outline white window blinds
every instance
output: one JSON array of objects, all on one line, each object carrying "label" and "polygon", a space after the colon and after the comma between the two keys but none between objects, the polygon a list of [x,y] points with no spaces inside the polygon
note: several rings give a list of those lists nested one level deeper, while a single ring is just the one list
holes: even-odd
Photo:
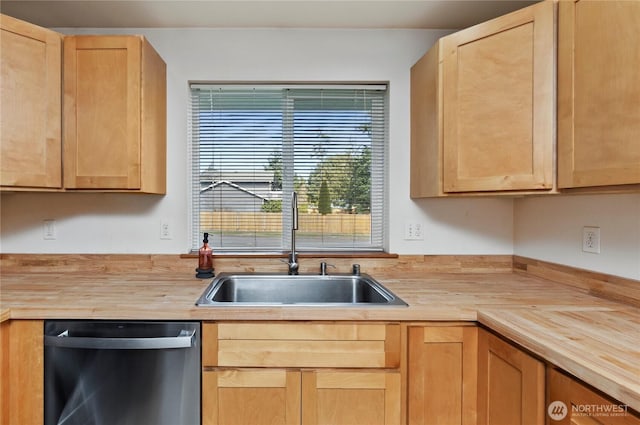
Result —
[{"label": "white window blinds", "polygon": [[190,138],[192,167],[192,248],[197,249],[204,233],[208,231],[214,251],[274,251],[290,249],[291,209],[291,191],[298,192],[299,224],[296,242],[297,249],[311,251],[334,250],[383,250],[383,235],[386,128],[386,86],[330,86],[215,85],[191,84]]}]

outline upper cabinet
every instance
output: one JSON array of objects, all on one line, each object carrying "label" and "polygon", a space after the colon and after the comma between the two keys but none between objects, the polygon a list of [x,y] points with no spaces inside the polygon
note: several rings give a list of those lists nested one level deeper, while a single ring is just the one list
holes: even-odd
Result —
[{"label": "upper cabinet", "polygon": [[614,1],[570,0],[557,2],[548,0],[442,38],[411,69],[411,196],[415,198],[455,195],[551,193],[589,191],[637,190],[640,186],[640,27],[640,1]]},{"label": "upper cabinet", "polygon": [[138,36],[67,36],[64,41],[64,159],[65,167],[64,184],[67,189],[129,190],[150,193],[165,193],[166,180],[166,66],[161,58],[145,38]]},{"label": "upper cabinet", "polygon": [[61,34],[0,14],[0,66],[1,70],[0,89],[0,108],[1,112],[0,135],[0,185],[4,187],[33,188],[62,188],[61,136],[61,63],[62,39]]},{"label": "upper cabinet", "polygon": [[548,190],[553,189],[554,113],[555,4],[551,2],[543,2],[442,38],[411,70],[411,197],[422,197],[471,192],[486,192]]},{"label": "upper cabinet", "polygon": [[2,190],[39,190],[56,191],[73,190],[112,191],[165,194],[166,188],[166,64],[143,36],[67,36],[0,14],[1,40],[1,96],[0,185]]},{"label": "upper cabinet", "polygon": [[640,184],[640,72],[640,1],[572,1],[559,2],[558,57],[558,186],[564,188]]},{"label": "upper cabinet", "polygon": [[548,189],[552,187],[553,134],[554,18],[554,7],[552,3],[543,2],[443,38],[442,44],[443,88],[443,162],[443,192],[461,192]]}]

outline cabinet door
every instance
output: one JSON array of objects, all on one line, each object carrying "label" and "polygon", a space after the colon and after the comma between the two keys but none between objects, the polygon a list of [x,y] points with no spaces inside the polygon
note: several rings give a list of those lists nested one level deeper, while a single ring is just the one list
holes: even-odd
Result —
[{"label": "cabinet door", "polygon": [[321,371],[302,371],[302,422],[306,425],[335,424],[399,424],[401,420],[401,406],[400,373],[393,371],[342,371],[325,370]]},{"label": "cabinet door", "polygon": [[548,389],[549,399],[548,415],[553,420],[549,423],[560,425],[640,425],[640,418],[636,416],[623,404],[607,398],[561,372],[549,367],[547,374]]},{"label": "cabinet door", "polygon": [[274,425],[280,424],[287,425],[300,424],[300,393],[301,387],[300,372],[275,369],[254,370],[246,369],[236,370],[212,370],[203,372],[202,419],[203,425],[231,424],[246,425],[259,425],[263,424]]},{"label": "cabinet door", "polygon": [[444,192],[463,192],[549,189],[553,187],[554,124],[554,62],[555,52],[554,39],[555,5],[551,2],[543,2],[453,34],[442,39],[443,55],[444,162],[443,167]]},{"label": "cabinet door", "polygon": [[632,184],[640,184],[640,72],[640,1],[603,1],[573,0],[559,2],[558,53],[558,186],[564,188]]},{"label": "cabinet door", "polygon": [[478,343],[478,424],[499,425],[532,425],[545,423],[545,393],[544,364],[512,345],[485,330],[479,330]]},{"label": "cabinet door", "polygon": [[62,72],[61,63],[62,39],[61,34],[0,14],[0,65],[1,73],[0,86],[1,133],[0,172],[0,185],[18,187],[60,188],[62,183],[61,138],[61,80]]},{"label": "cabinet door", "polygon": [[477,328],[472,326],[464,327],[428,327],[417,326],[409,327],[408,358],[408,422],[412,424],[437,425],[476,424],[477,376]]},{"label": "cabinet door", "polygon": [[140,155],[141,67],[141,38],[134,36],[71,36],[64,39],[64,108],[65,120],[64,133],[65,187],[73,189],[139,189],[141,185]]},{"label": "cabinet door", "polygon": [[39,320],[13,320],[1,322],[0,330],[0,423],[9,425],[34,424],[42,424],[44,420],[44,369],[43,322]]}]

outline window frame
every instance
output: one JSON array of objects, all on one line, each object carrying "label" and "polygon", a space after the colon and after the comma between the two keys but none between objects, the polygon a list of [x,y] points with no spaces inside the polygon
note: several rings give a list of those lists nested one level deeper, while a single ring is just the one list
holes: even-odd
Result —
[{"label": "window frame", "polygon": [[[249,83],[227,83],[189,82],[188,133],[188,151],[189,197],[189,233],[191,237],[191,252],[196,252],[201,243],[202,238],[200,220],[200,198],[196,199],[196,192],[200,193],[201,179],[197,178],[193,168],[200,157],[200,147],[194,136],[193,129],[199,119],[194,117],[193,100],[193,87],[203,86],[208,87],[223,87],[227,88],[255,86],[264,89],[272,88],[285,89],[366,89],[383,91],[382,100],[382,119],[377,122],[378,127],[376,135],[382,139],[374,144],[372,136],[370,150],[378,149],[377,155],[381,155],[380,166],[376,171],[378,180],[373,181],[373,168],[371,172],[371,188],[376,182],[382,186],[376,200],[382,204],[376,210],[376,221],[374,225],[374,202],[371,194],[371,228],[369,234],[370,241],[376,232],[376,245],[358,247],[350,246],[301,247],[298,242],[297,251],[302,253],[345,254],[355,253],[379,255],[387,252],[386,247],[388,239],[388,208],[389,136],[389,82],[335,83],[328,84],[320,83],[298,83],[278,84],[253,82]],[[290,196],[285,195],[286,177],[283,169],[282,206],[282,242],[279,248],[255,247],[242,248],[238,247],[214,247],[217,254],[279,254],[290,250],[291,216],[285,212],[290,210]],[[285,150],[283,146],[282,152],[284,157]]]}]

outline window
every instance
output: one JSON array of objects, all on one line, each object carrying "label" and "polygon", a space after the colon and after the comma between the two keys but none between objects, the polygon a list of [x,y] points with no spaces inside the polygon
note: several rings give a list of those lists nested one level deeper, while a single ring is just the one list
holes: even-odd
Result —
[{"label": "window", "polygon": [[299,225],[296,236],[296,247],[301,250],[315,251],[330,250],[383,250],[383,234],[386,127],[386,85],[299,86],[191,84],[190,138],[192,167],[192,209],[193,249],[198,248],[204,232],[209,232],[212,248],[219,251],[277,251],[289,249],[292,220],[291,192],[296,191],[298,196]]}]

